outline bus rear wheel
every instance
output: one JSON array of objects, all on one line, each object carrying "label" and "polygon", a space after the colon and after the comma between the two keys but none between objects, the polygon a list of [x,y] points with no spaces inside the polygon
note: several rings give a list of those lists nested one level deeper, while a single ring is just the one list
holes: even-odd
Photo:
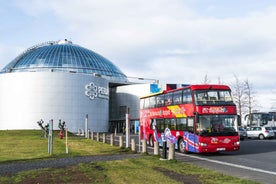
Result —
[{"label": "bus rear wheel", "polygon": [[150,147],[154,147],[154,143],[153,136],[151,134],[149,137],[149,145]]},{"label": "bus rear wheel", "polygon": [[183,153],[187,152],[185,150],[185,144],[182,138],[180,138],[178,142],[178,151],[182,153]]}]

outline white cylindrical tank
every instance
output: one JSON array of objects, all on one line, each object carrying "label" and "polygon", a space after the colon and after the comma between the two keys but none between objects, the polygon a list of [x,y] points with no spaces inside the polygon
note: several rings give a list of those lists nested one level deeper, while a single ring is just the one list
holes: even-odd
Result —
[{"label": "white cylindrical tank", "polygon": [[98,132],[104,132],[108,131],[108,118],[109,94],[108,81],[104,78],[87,74],[70,73],[62,72],[17,72],[13,73],[6,73],[0,74],[0,130],[13,129],[40,129],[37,123],[37,121],[43,120],[45,126],[52,118],[54,122],[54,129],[58,129],[58,120],[65,121],[69,131],[74,132],[85,128],[85,121],[86,113],[89,117],[88,127],[91,131]]}]

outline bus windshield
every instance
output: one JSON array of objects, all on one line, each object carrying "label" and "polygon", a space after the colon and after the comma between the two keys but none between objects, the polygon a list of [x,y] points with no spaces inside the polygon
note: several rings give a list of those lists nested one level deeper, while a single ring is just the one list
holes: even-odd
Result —
[{"label": "bus windshield", "polygon": [[229,104],[233,104],[233,100],[231,96],[231,94],[229,90],[196,90],[198,91],[194,91],[194,97],[196,105],[214,105]]},{"label": "bus windshield", "polygon": [[234,115],[201,115],[203,116],[199,116],[199,121],[196,125],[197,129],[196,131],[198,135],[205,136],[221,136],[238,135],[238,134],[235,128],[236,126],[236,116]]}]

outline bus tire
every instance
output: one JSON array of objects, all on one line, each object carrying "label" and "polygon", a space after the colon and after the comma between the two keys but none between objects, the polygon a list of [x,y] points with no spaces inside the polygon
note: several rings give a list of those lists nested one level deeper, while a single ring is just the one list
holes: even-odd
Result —
[{"label": "bus tire", "polygon": [[185,149],[186,151],[184,144],[185,146],[184,142],[182,138],[181,137],[178,141],[178,151],[182,153],[186,153],[186,152]]},{"label": "bus tire", "polygon": [[154,147],[154,143],[153,136],[151,134],[149,137],[149,145],[150,147]]}]

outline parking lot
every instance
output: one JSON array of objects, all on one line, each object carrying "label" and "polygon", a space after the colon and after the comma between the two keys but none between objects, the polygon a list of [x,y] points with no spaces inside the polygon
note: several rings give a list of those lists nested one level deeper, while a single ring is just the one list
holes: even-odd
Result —
[{"label": "parking lot", "polygon": [[228,152],[216,154],[203,154],[205,155],[197,154],[191,154],[185,155],[181,154],[177,154],[177,158],[183,161],[187,161],[200,166],[219,171],[220,172],[231,175],[256,181],[261,183],[268,184],[274,184],[276,179],[276,139],[261,140],[255,139],[246,139],[243,141],[241,141],[241,147],[239,151],[235,152]]}]

